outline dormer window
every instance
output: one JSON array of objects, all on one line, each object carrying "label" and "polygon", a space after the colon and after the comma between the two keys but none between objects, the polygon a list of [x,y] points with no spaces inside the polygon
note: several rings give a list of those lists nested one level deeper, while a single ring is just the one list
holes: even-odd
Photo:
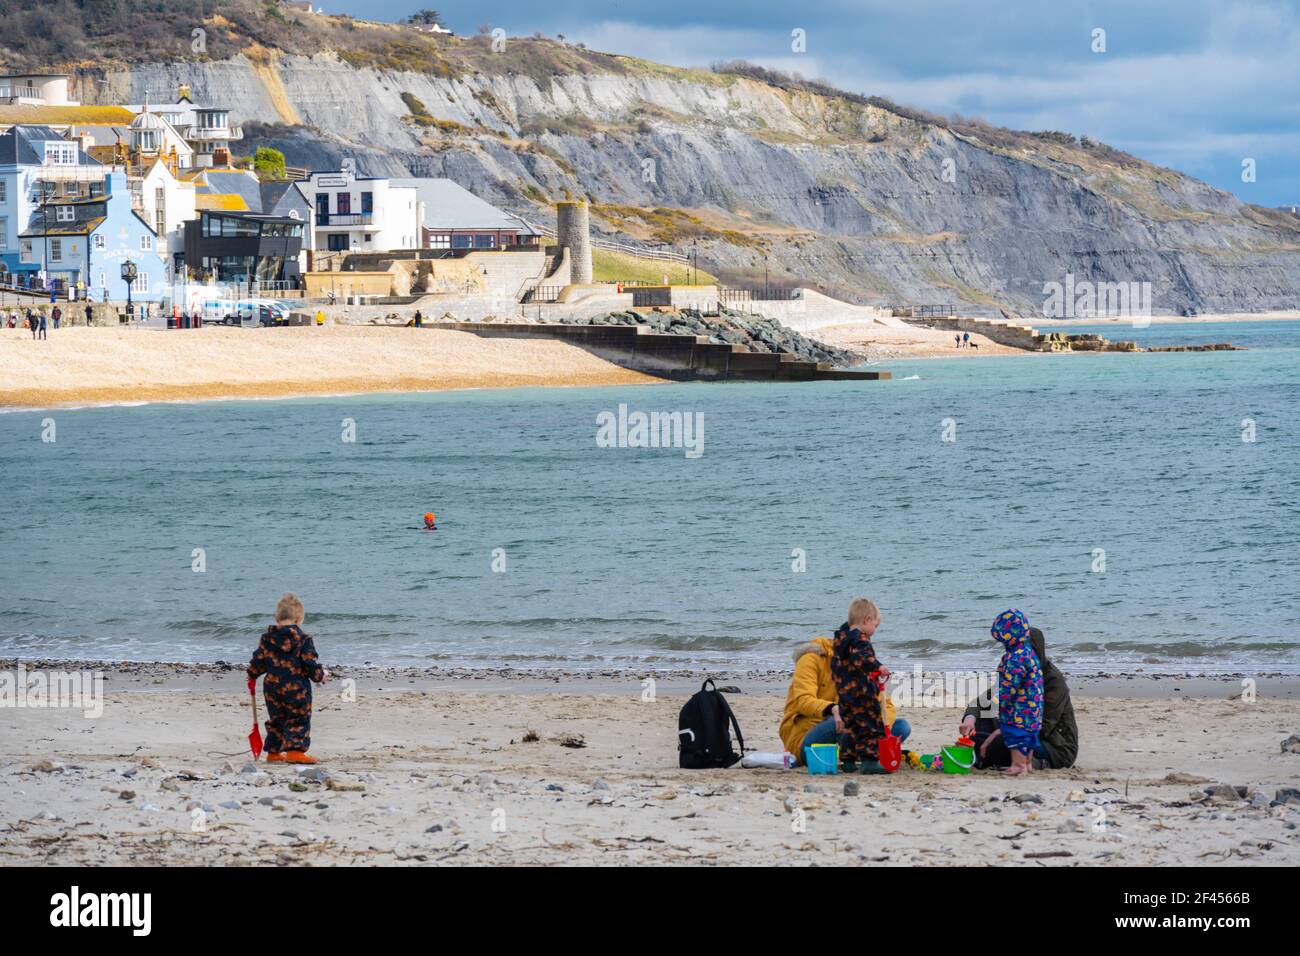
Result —
[{"label": "dormer window", "polygon": [[59,141],[46,141],[44,145],[44,165],[77,165],[78,148],[75,143]]},{"label": "dormer window", "polygon": [[61,223],[64,222],[71,222],[75,220],[75,211],[74,206],[56,206],[56,221]]}]

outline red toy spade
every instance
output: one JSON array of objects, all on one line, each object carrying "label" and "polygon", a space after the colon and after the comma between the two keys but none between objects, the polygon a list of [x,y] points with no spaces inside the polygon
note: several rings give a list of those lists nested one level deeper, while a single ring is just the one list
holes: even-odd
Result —
[{"label": "red toy spade", "polygon": [[[885,725],[885,735],[879,740],[878,751],[879,762],[889,774],[896,772],[901,764],[902,758],[902,741],[892,734],[892,729],[890,725]],[[886,681],[878,676],[877,681],[881,695],[886,692]],[[882,719],[885,712],[883,700],[881,706]]]},{"label": "red toy spade", "polygon": [[253,723],[252,730],[248,737],[249,744],[254,760],[258,759],[263,749],[263,743],[259,725],[256,700],[256,679],[251,679],[247,682],[251,700],[253,713]]}]

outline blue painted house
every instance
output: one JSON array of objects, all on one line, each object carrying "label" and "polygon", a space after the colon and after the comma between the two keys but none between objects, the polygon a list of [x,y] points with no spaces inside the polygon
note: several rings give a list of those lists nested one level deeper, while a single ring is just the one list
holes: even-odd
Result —
[{"label": "blue painted house", "polygon": [[169,276],[155,230],[134,211],[126,172],[98,163],[73,142],[46,126],[14,126],[0,136],[0,260],[21,286],[56,289],[62,298],[88,296],[96,301],[125,302],[127,286],[121,276],[122,265],[128,258],[136,265],[137,277],[130,294],[133,301],[158,302],[169,293]]}]

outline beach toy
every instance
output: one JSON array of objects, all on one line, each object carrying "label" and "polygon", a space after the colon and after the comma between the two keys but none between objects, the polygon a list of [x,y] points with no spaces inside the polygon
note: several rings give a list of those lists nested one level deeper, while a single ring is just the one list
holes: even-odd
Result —
[{"label": "beach toy", "polygon": [[[891,726],[886,725],[885,734],[880,740],[878,746],[878,760],[888,773],[895,773],[902,764],[902,743],[901,739],[893,735]],[[877,676],[877,681],[880,694],[885,693],[885,680]]]},{"label": "beach toy", "polygon": [[921,767],[927,770],[935,769],[934,764],[936,760],[936,754],[921,754],[918,759]]},{"label": "beach toy", "polygon": [[249,689],[253,715],[253,723],[252,730],[248,737],[250,748],[255,762],[262,752],[263,746],[258,717],[256,701],[256,679],[251,679],[246,682]]},{"label": "beach toy", "polygon": [[962,737],[952,745],[946,746],[941,749],[942,769],[944,773],[953,774],[968,774],[975,762],[973,743],[969,738]]},{"label": "beach toy", "polygon": [[816,744],[804,747],[805,762],[809,774],[837,774],[839,770],[839,744]]}]

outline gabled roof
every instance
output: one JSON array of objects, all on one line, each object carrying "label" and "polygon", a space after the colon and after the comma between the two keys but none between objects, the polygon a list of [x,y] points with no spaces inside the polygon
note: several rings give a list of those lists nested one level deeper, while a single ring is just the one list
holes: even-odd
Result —
[{"label": "gabled roof", "polygon": [[[16,125],[0,134],[0,165],[42,165],[44,161],[44,142],[49,141],[71,142],[63,134],[45,125]],[[79,162],[84,165],[101,165],[95,160],[80,149],[78,153]]]},{"label": "gabled roof", "polygon": [[390,179],[391,186],[416,188],[419,198],[424,204],[424,226],[433,229],[504,229],[517,230],[524,235],[536,235],[540,234],[519,217],[501,210],[478,197],[450,179],[442,178]]},{"label": "gabled roof", "polygon": [[62,222],[56,220],[54,213],[45,208],[39,207],[34,210],[29,218],[27,226],[19,235],[23,238],[66,235],[84,235],[91,232],[105,221],[107,213],[107,202],[104,196],[92,201],[60,203],[50,205],[71,206],[74,210],[74,220]]},{"label": "gabled roof", "polygon": [[255,211],[260,211],[262,203],[261,194],[261,184],[255,175],[243,170],[224,168],[204,168],[194,179],[196,187],[196,195],[211,194],[233,194],[241,196],[244,201],[244,208]]}]

